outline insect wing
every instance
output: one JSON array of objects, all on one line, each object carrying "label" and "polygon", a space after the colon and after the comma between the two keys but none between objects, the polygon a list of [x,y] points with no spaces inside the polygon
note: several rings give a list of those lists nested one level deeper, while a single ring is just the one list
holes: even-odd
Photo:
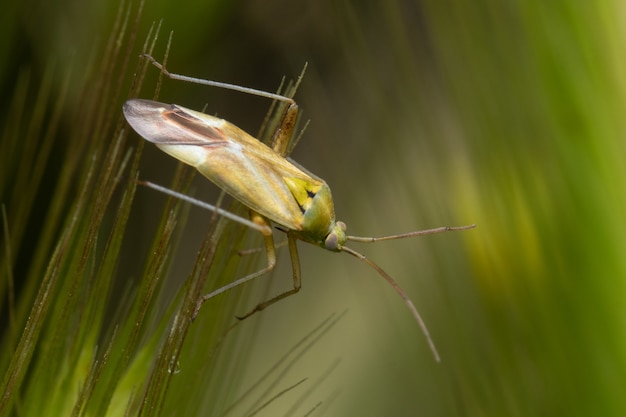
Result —
[{"label": "insect wing", "polygon": [[298,204],[285,179],[290,179],[290,183],[293,188],[293,179],[319,187],[326,185],[321,181],[308,175],[256,139],[227,121],[175,105],[170,105],[147,100],[136,99],[127,101],[124,106],[124,115],[134,130],[147,140],[157,145],[160,149],[174,157],[196,168],[207,178],[243,204],[278,224],[295,231],[302,230],[303,210]]}]

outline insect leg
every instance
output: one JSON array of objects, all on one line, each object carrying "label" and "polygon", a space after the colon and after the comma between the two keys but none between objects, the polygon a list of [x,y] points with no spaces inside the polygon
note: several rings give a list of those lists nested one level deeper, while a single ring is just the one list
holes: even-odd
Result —
[{"label": "insect leg", "polygon": [[[208,300],[220,294],[265,274],[272,270],[276,264],[276,255],[275,246],[272,233],[268,223],[262,216],[256,213],[252,212],[251,217],[253,223],[259,224],[259,226],[267,226],[268,233],[263,232],[267,261],[267,266],[264,268],[258,271],[238,279],[203,296],[198,300],[192,316],[192,320],[196,318],[203,303]],[[245,318],[252,314],[254,311],[242,317]]]},{"label": "insect leg", "polygon": [[142,56],[156,67],[167,77],[173,80],[177,80],[197,84],[227,89],[244,93],[281,101],[290,104],[296,104],[292,98],[281,95],[260,90],[227,83],[187,76],[180,74],[170,73],[165,67],[149,54],[143,54]]},{"label": "insect leg", "polygon": [[192,204],[204,209],[215,212],[221,216],[256,230],[265,235],[267,233],[271,234],[271,226],[265,222],[255,222],[232,213],[202,201],[181,193],[175,191],[151,182],[142,180],[137,180],[137,183],[148,187],[163,193]]},{"label": "insect leg", "polygon": [[241,320],[245,319],[279,301],[298,292],[301,287],[301,275],[299,259],[297,248],[297,239],[288,232],[287,235],[293,274],[293,288],[257,305],[256,307],[246,314],[242,316],[236,317]]},{"label": "insect leg", "polygon": [[276,131],[272,139],[271,146],[276,152],[282,156],[287,156],[293,148],[291,141],[298,117],[298,106],[294,103],[290,103],[284,115],[280,126]]}]

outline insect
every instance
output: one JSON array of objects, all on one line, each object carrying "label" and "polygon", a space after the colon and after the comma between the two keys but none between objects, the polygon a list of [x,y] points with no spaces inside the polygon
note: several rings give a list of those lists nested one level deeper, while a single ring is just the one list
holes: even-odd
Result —
[{"label": "insect", "polygon": [[276,131],[273,147],[269,147],[228,121],[179,106],[139,99],[128,100],[123,107],[124,116],[132,128],[141,136],[175,158],[198,169],[201,174],[251,210],[250,220],[244,219],[226,211],[148,182],[151,187],[202,206],[257,230],[263,235],[267,261],[266,267],[205,295],[198,302],[194,313],[196,317],[203,302],[221,293],[269,272],[276,265],[276,252],[271,225],[286,233],[293,272],[293,288],[263,302],[239,318],[244,319],[299,291],[301,287],[301,274],[296,241],[301,240],[333,252],[345,252],[365,262],[387,281],[402,298],[418,323],[436,360],[440,358],[425,324],[410,298],[394,280],[383,269],[360,253],[346,246],[347,241],[371,243],[379,241],[406,238],[450,231],[466,230],[476,226],[444,227],[382,237],[362,237],[346,235],[346,224],[336,220],[331,190],[325,181],[286,159],[287,146],[293,133],[298,109],[296,103],[291,98],[257,90],[169,73],[165,68],[150,56],[145,56],[168,77],[201,84],[223,87],[279,100],[288,104],[280,128]]}]

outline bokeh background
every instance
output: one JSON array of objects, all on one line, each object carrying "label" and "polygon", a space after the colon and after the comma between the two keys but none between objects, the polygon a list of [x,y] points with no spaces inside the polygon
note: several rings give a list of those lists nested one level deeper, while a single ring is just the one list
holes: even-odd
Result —
[{"label": "bokeh background", "polygon": [[[310,415],[408,416],[618,416],[626,414],[626,302],[625,220],[626,213],[624,5],[620,2],[464,1],[177,1],[145,1],[131,66],[124,82],[129,86],[134,63],[152,22],[162,20],[162,32],[154,54],[163,54],[169,30],[174,32],[168,64],[170,71],[274,91],[283,75],[295,79],[306,61],[309,66],[296,98],[310,124],[292,157],[328,182],[333,191],[337,215],[355,235],[375,236],[446,225],[478,224],[476,230],[368,245],[352,245],[383,267],[407,291],[423,315],[443,360],[435,364],[423,336],[400,298],[375,272],[351,257],[300,244],[303,279],[302,291],[244,323],[238,341],[225,345],[218,359],[221,372],[211,376],[211,389],[198,376],[191,385],[185,376],[201,366],[212,343],[202,338],[211,317],[201,315],[189,332],[163,411],[163,415],[218,415],[305,335],[332,314],[343,314],[334,326],[301,352],[277,384],[284,388],[303,378],[309,378],[262,409],[260,415]],[[76,113],[84,74],[96,65],[119,5],[112,1],[9,1],[0,20],[0,94],[11,98],[27,71],[33,86],[48,84],[51,98],[68,82],[66,106]],[[165,80],[160,99],[217,114],[253,133],[257,130],[269,105],[263,99]],[[208,215],[192,208],[166,285],[175,294],[191,270],[205,229]],[[139,189],[128,234],[139,259],[148,255],[141,236],[149,232],[165,198]],[[147,146],[140,165],[141,178],[167,184],[177,163]],[[289,258],[283,253],[270,292],[290,287]],[[245,295],[237,311],[253,305],[265,287],[253,285],[236,291]],[[15,250],[16,281],[29,260],[28,243]],[[217,191],[196,177],[193,194],[213,202]],[[32,218],[46,217],[46,184],[54,184],[54,158],[42,187],[44,201]],[[130,276],[140,269],[128,253],[113,279]],[[13,102],[2,99],[0,105],[6,116]],[[38,238],[35,219],[28,236]],[[12,123],[7,117],[0,117],[5,130]],[[242,409],[228,415],[250,415]],[[139,5],[130,3],[132,17]],[[243,345],[246,356],[236,356]],[[12,194],[3,193],[3,205]]]}]

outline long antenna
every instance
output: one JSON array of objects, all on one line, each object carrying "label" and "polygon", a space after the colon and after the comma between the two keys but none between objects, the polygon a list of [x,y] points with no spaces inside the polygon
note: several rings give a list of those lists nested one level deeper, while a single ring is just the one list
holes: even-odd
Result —
[{"label": "long antenna", "polygon": [[362,254],[348,247],[342,246],[341,251],[348,253],[366,263],[380,274],[395,290],[405,302],[405,303],[410,310],[421,329],[425,337],[436,362],[440,362],[440,357],[435,345],[425,324],[422,318],[411,300],[397,282],[379,266],[377,264],[370,260]]},{"label": "long antenna", "polygon": [[394,235],[378,237],[368,237],[350,236],[346,236],[346,239],[352,241],[366,243],[371,243],[379,241],[400,239],[426,235],[435,234],[453,231],[461,231],[475,228],[476,227],[475,223],[470,225],[454,227],[447,226],[430,229],[422,230],[406,233]]}]

